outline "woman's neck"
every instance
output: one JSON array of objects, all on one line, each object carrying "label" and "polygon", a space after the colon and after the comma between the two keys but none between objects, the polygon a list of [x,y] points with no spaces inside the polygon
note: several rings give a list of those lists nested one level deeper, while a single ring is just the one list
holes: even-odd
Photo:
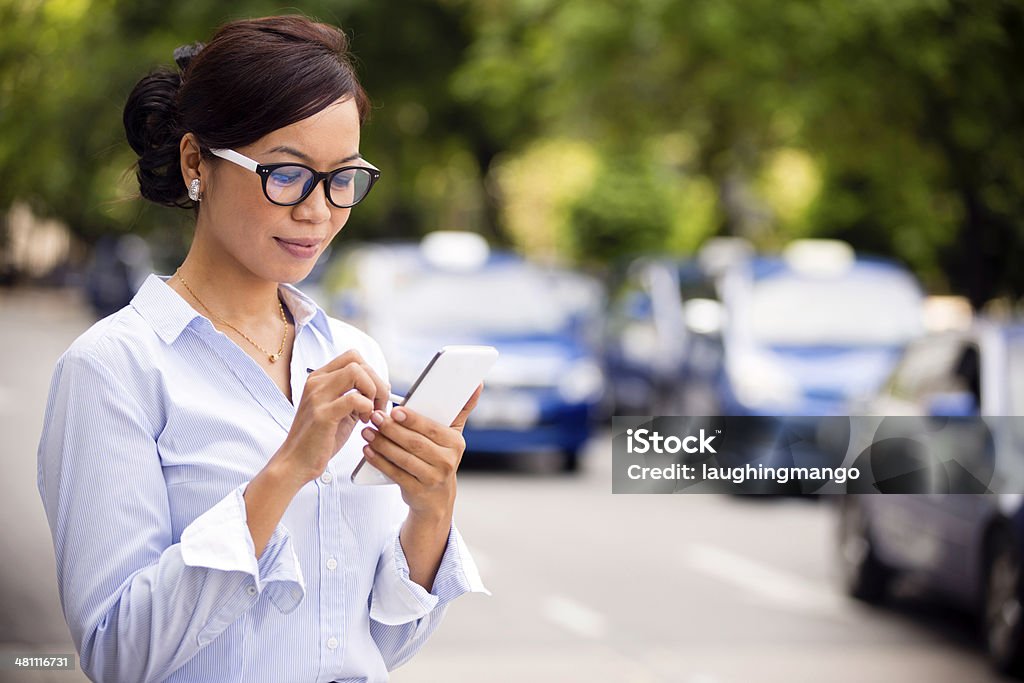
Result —
[{"label": "woman's neck", "polygon": [[[206,257],[206,252],[195,243],[177,271],[177,277],[173,277],[167,282],[188,301],[198,303],[205,315],[220,316],[235,325],[253,328],[261,327],[269,324],[279,326],[281,311],[277,294],[279,283],[262,279],[245,269],[231,256],[214,259]],[[189,287],[184,287],[180,281],[183,277]]]}]

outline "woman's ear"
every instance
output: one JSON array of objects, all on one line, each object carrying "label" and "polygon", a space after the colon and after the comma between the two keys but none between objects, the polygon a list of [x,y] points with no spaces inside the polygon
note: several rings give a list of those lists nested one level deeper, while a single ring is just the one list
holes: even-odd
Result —
[{"label": "woman's ear", "polygon": [[181,172],[187,188],[193,180],[198,179],[202,182],[200,167],[202,159],[199,146],[199,142],[193,133],[189,132],[184,135],[181,139],[179,147],[179,153],[181,168]]}]

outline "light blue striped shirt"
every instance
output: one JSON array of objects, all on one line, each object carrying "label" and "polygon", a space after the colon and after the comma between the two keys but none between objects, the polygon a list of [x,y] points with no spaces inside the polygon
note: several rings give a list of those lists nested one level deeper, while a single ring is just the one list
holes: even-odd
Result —
[{"label": "light blue striped shirt", "polygon": [[365,445],[358,428],[319,478],[306,484],[294,498],[258,561],[246,521],[243,490],[284,441],[299,403],[309,367],[317,368],[354,347],[387,382],[387,367],[377,342],[355,328],[331,317],[292,284],[282,284],[279,290],[296,323],[291,371],[293,404],[254,360],[166,284],[167,276],[149,275],[129,306],[97,322],[74,342],[55,364],[38,453],[38,484],[53,538],[60,601],[85,673],[95,681],[292,682],[387,681],[388,672],[414,656],[438,626],[451,600],[469,591],[489,594],[454,522],[431,592],[410,580],[398,532],[409,510],[397,485],[356,486],[348,479]]}]

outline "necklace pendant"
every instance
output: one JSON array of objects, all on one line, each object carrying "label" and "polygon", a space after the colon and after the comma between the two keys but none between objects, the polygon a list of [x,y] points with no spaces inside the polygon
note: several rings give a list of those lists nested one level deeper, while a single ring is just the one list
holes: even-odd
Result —
[{"label": "necklace pendant", "polygon": [[270,362],[272,363],[276,362],[279,358],[279,354],[273,354],[268,356]]}]

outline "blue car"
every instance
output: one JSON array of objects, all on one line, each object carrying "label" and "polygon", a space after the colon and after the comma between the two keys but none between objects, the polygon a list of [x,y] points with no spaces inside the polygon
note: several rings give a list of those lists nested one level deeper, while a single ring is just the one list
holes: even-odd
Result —
[{"label": "blue car", "polygon": [[[1022,578],[1024,574],[1024,436],[1020,415],[1024,415],[1024,324],[977,323],[971,329],[930,334],[912,343],[884,387],[863,406],[866,415],[910,416],[888,422],[917,434],[887,433],[893,443],[910,443],[924,433],[932,440],[940,433],[956,439],[958,462],[970,461],[973,471],[986,471],[1013,493],[942,494],[882,494],[837,496],[839,517],[838,558],[846,590],[851,596],[872,603],[882,602],[895,575],[910,575],[939,599],[961,605],[976,615],[991,659],[997,670],[1024,676],[1024,611],[1022,607]],[[992,428],[978,431],[975,416],[1000,419],[985,420]],[[926,427],[918,430],[915,419]]]},{"label": "blue car", "polygon": [[369,332],[381,345],[390,366],[392,388],[403,394],[439,347],[452,344],[488,344],[499,349],[499,360],[485,381],[485,390],[464,431],[469,450],[480,453],[511,454],[537,450],[557,450],[564,471],[577,471],[582,447],[594,432],[603,405],[605,382],[596,349],[602,299],[601,287],[590,278],[567,270],[539,266],[511,253],[490,250],[481,237],[468,233],[431,233],[420,243],[370,244],[350,249],[324,277],[326,296],[336,314]]},{"label": "blue car", "polygon": [[889,260],[857,256],[846,243],[828,240],[800,240],[791,244],[779,257],[755,257],[730,270],[722,282],[723,326],[721,330],[721,353],[714,368],[693,358],[684,393],[698,392],[715,397],[714,415],[800,416],[847,415],[851,402],[877,391],[898,360],[907,343],[923,332],[923,293],[916,279],[903,267]]}]

